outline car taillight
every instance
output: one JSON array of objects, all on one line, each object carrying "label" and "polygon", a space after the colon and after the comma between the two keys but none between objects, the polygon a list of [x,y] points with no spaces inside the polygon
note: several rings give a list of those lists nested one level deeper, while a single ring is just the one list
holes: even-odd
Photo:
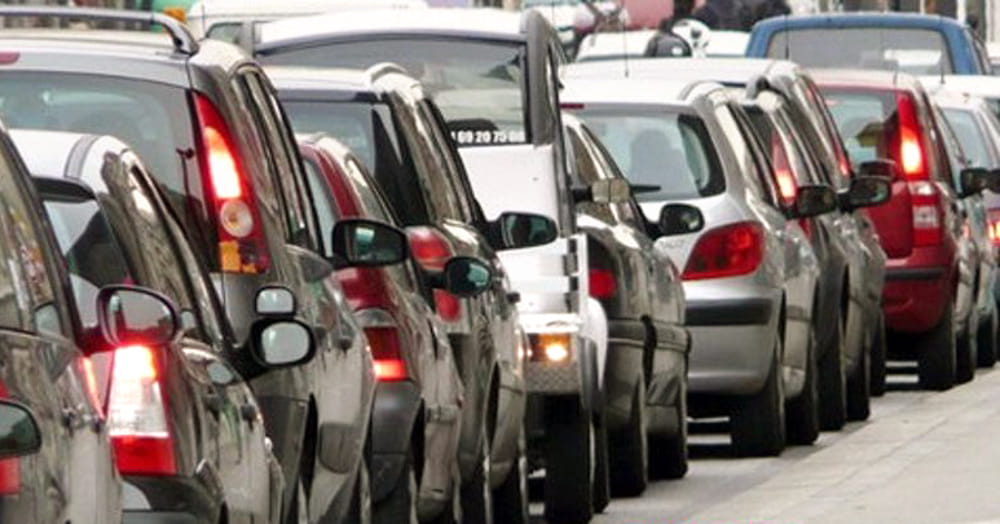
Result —
[{"label": "car taillight", "polygon": [[589,291],[592,298],[599,299],[609,299],[614,297],[617,292],[617,284],[615,276],[611,270],[599,268],[591,268],[589,271]]},{"label": "car taillight", "polygon": [[989,237],[993,245],[1000,246],[1000,209],[994,209],[988,211],[988,221],[989,229],[988,231]]},{"label": "car taillight", "polygon": [[909,182],[909,189],[911,194],[913,229],[913,243],[915,247],[935,246],[942,242],[942,223],[943,223],[940,194],[932,182]]},{"label": "car taillight", "polygon": [[755,222],[741,222],[720,227],[707,232],[700,237],[692,251],[682,276],[683,280],[695,280],[728,277],[749,274],[756,270],[763,260],[764,248],[763,230],[760,224]]},{"label": "car taillight", "polygon": [[376,378],[381,381],[400,381],[409,379],[405,361],[403,358],[398,326],[394,318],[386,311],[379,309],[370,309],[357,312],[356,316],[367,338],[373,357]]},{"label": "car taillight", "polygon": [[124,475],[169,476],[177,473],[174,449],[174,441],[167,419],[166,401],[161,382],[162,378],[160,358],[157,352],[149,347],[136,345],[123,347],[114,351],[110,391],[107,404],[108,426],[119,471]]},{"label": "car taillight", "polygon": [[803,232],[808,239],[812,240],[813,236],[813,228],[811,219],[807,218],[801,218],[798,222]]},{"label": "car taillight", "polygon": [[[20,459],[16,457],[11,458],[0,459],[0,496],[15,495],[20,492]],[[0,380],[0,398],[5,399],[9,398],[9,392],[4,383]]]},{"label": "car taillight", "polygon": [[780,137],[775,132],[772,136],[772,162],[775,176],[782,204],[787,207],[794,205],[797,194],[797,185],[792,172],[787,154],[783,145],[780,141]]},{"label": "car taillight", "polygon": [[201,146],[199,159],[202,171],[207,177],[206,189],[217,228],[219,265],[222,272],[242,274],[258,274],[266,272],[270,264],[270,258],[251,184],[247,178],[240,158],[236,153],[235,141],[228,126],[210,100],[201,95],[196,95],[195,105],[200,127]]},{"label": "car taillight", "polygon": [[[453,255],[453,251],[445,238],[436,230],[426,227],[412,227],[407,230],[411,253],[413,257],[424,270],[435,272],[443,271],[445,264]],[[459,299],[453,295],[437,288],[433,293],[436,311],[441,319],[447,322],[456,322],[461,320],[462,311]]]},{"label": "car taillight", "polygon": [[898,162],[906,178],[912,180],[924,180],[928,179],[927,170],[927,161],[923,143],[923,136],[917,116],[916,102],[910,93],[898,93],[896,97],[898,120],[897,136],[898,146]]}]

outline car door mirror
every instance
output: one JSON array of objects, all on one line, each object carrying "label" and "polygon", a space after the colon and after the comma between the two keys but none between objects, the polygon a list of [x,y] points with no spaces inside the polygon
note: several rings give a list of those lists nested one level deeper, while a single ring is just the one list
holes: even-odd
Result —
[{"label": "car door mirror", "polygon": [[987,188],[990,172],[984,168],[965,168],[960,173],[960,181],[959,196],[963,198],[980,193]]},{"label": "car door mirror", "polygon": [[840,206],[846,213],[859,208],[870,207],[880,205],[886,202],[891,198],[892,188],[889,178],[878,176],[858,176],[851,180],[850,188],[840,194]]},{"label": "car door mirror", "polygon": [[303,323],[291,320],[282,320],[261,323],[255,326],[252,347],[252,353],[255,360],[261,365],[268,368],[279,368],[299,365],[311,360],[315,352],[315,341],[312,331]]},{"label": "car door mirror", "polygon": [[295,296],[292,291],[284,287],[276,286],[269,286],[260,289],[257,294],[255,302],[255,310],[258,315],[267,316],[290,316],[295,314],[297,310],[297,306]]},{"label": "car door mirror", "polygon": [[442,275],[443,280],[439,286],[449,293],[461,298],[470,298],[480,295],[490,288],[493,278],[493,269],[485,262],[473,257],[455,257],[446,262]]},{"label": "car door mirror", "polygon": [[792,219],[812,217],[831,212],[837,209],[839,204],[836,192],[830,187],[826,185],[804,185],[799,187],[793,204],[786,212],[787,217]]},{"label": "car door mirror", "polygon": [[987,189],[995,193],[1000,193],[1000,169],[993,169],[989,171],[986,185]]},{"label": "car door mirror", "polygon": [[406,260],[409,254],[407,237],[405,233],[396,227],[380,222],[362,219],[346,219],[337,223],[333,229],[331,246],[333,254],[340,259],[340,267],[350,266],[359,267],[378,267],[398,264]]},{"label": "car door mirror", "polygon": [[632,198],[632,188],[627,180],[620,178],[613,178],[611,179],[599,180],[590,185],[590,191],[591,199],[594,203],[601,204],[619,204],[627,202]]},{"label": "car door mirror", "polygon": [[661,209],[658,225],[661,235],[666,236],[686,234],[697,232],[704,228],[705,222],[704,217],[700,209],[694,206],[686,204],[666,204]]},{"label": "car door mirror", "polygon": [[130,286],[107,286],[98,293],[98,322],[105,340],[113,346],[143,345],[160,346],[172,342],[180,331],[180,321],[176,306],[171,300],[160,294],[149,289]]},{"label": "car door mirror", "polygon": [[551,219],[542,215],[527,213],[513,213],[509,212],[501,214],[497,220],[491,223],[491,229],[499,233],[499,249],[510,249],[525,248],[543,245],[553,242],[557,237],[558,233],[556,223]]},{"label": "car door mirror", "polygon": [[42,438],[40,429],[33,413],[25,406],[15,402],[7,401],[0,401],[0,459],[28,456],[36,453],[40,450]]},{"label": "car door mirror", "polygon": [[862,176],[884,177],[891,181],[896,181],[902,179],[901,173],[896,162],[888,159],[876,159],[860,163],[857,175]]}]

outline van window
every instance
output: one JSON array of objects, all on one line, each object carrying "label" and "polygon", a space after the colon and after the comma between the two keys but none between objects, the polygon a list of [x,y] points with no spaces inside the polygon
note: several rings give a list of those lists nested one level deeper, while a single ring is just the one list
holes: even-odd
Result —
[{"label": "van window", "polygon": [[785,30],[776,32],[768,44],[767,57],[791,60],[807,68],[843,68],[899,71],[917,75],[952,74],[953,68],[948,45],[939,31],[929,29],[900,27],[885,27],[823,28],[818,27]]}]

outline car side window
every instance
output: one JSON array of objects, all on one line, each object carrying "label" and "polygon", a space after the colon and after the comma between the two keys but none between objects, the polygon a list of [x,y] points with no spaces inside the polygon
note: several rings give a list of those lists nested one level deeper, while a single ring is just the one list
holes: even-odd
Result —
[{"label": "car side window", "polygon": [[[610,153],[598,137],[589,129],[589,128],[583,127],[582,131],[589,141],[594,157],[602,172],[605,179],[619,179],[627,181],[627,179],[621,172]],[[640,220],[642,216],[634,197],[625,202],[610,205],[613,211],[618,217],[619,221],[645,231],[645,222]]]},{"label": "car side window", "polygon": [[463,222],[464,215],[457,197],[457,191],[451,179],[449,168],[442,155],[444,145],[434,135],[435,127],[427,118],[425,113],[417,102],[408,100],[401,96],[396,101],[395,105],[400,109],[396,114],[402,129],[413,131],[405,134],[404,139],[410,142],[411,155],[422,178],[422,184],[425,188],[427,201],[433,202],[439,217]]},{"label": "car side window", "polygon": [[319,170],[311,158],[303,157],[304,166],[307,180],[313,197],[312,201],[314,205],[317,217],[323,257],[330,258],[333,254],[329,242],[332,237],[333,228],[338,217],[337,208],[330,189]]},{"label": "car side window", "polygon": [[[455,142],[450,133],[445,133],[444,141],[446,150],[450,160],[450,164],[455,166],[456,170],[455,182],[463,200],[469,208],[470,214],[466,220],[475,223],[485,220],[479,204],[471,187],[465,167]],[[441,130],[447,130],[448,126],[444,117],[440,110],[432,100],[428,99],[424,101],[430,116],[436,123],[437,128]]]},{"label": "car side window", "polygon": [[774,204],[774,200],[763,184],[758,160],[746,139],[742,128],[727,105],[718,105],[715,110],[716,119],[728,140],[729,148],[732,153],[749,191],[762,201]]},{"label": "car side window", "polygon": [[474,215],[473,205],[467,198],[458,181],[460,174],[460,169],[457,164],[461,160],[451,154],[449,141],[451,140],[450,136],[442,132],[443,128],[435,117],[434,113],[427,100],[417,101],[417,106],[421,122],[426,128],[431,139],[437,148],[434,157],[441,163],[444,175],[448,184],[452,188],[454,200],[460,210],[462,222],[468,222]]}]

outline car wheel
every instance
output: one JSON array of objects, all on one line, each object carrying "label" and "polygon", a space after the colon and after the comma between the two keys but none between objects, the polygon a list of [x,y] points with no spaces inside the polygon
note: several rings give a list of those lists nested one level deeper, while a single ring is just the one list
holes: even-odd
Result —
[{"label": "car wheel", "polygon": [[954,310],[948,307],[938,325],[925,335],[916,337],[915,341],[918,358],[918,374],[919,384],[922,388],[932,390],[946,390],[954,386],[956,370],[956,343],[953,320]]},{"label": "car wheel", "polygon": [[530,520],[529,513],[528,467],[525,437],[523,427],[518,438],[518,452],[515,464],[503,482],[494,493],[493,502],[494,522],[498,524],[528,524]]},{"label": "car wheel", "polygon": [[997,358],[997,349],[998,339],[997,335],[998,321],[998,314],[995,307],[989,317],[980,323],[977,335],[977,363],[979,367],[991,368],[995,365]]},{"label": "car wheel", "polygon": [[802,391],[799,396],[789,402],[786,406],[786,422],[788,443],[798,445],[810,445],[818,438],[820,429],[819,410],[818,374],[816,329],[814,323],[810,327],[809,342],[807,347],[805,377]]},{"label": "car wheel", "polygon": [[610,502],[611,497],[610,480],[610,457],[606,415],[606,405],[602,397],[596,401],[592,422],[593,426],[594,471],[592,503],[595,513],[603,513]]},{"label": "car wheel", "polygon": [[617,497],[636,497],[644,492],[648,483],[648,461],[649,453],[646,433],[647,423],[645,405],[646,386],[641,374],[633,392],[631,410],[628,424],[621,430],[609,435],[610,477],[611,493]]},{"label": "car wheel", "polygon": [[841,312],[837,321],[837,329],[835,329],[833,339],[818,360],[819,377],[820,425],[822,430],[840,430],[846,422],[846,389],[844,368],[842,360],[845,353],[846,338],[845,333],[845,324],[846,320]]},{"label": "car wheel", "polygon": [[372,517],[372,507],[370,469],[368,459],[368,453],[365,453],[360,464],[356,479],[350,507],[347,515],[347,522],[362,524],[370,524],[373,522]]},{"label": "car wheel", "polygon": [[966,328],[959,333],[956,348],[956,376],[955,381],[960,384],[967,383],[974,379],[977,362],[977,333],[978,321],[970,315]]},{"label": "car wheel", "polygon": [[870,392],[873,397],[880,397],[884,395],[886,391],[887,369],[886,365],[887,359],[887,346],[885,326],[884,313],[880,312],[879,313],[871,345],[870,358]]},{"label": "car wheel", "polygon": [[739,456],[775,456],[781,454],[786,442],[784,407],[783,380],[780,373],[781,337],[777,336],[769,373],[762,390],[753,396],[739,400],[731,414],[731,435],[734,451]]},{"label": "car wheel", "polygon": [[670,436],[664,435],[653,435],[648,437],[649,453],[649,470],[651,478],[658,479],[679,479],[685,476],[688,470],[688,454],[687,437],[688,433],[686,392],[682,390],[678,397],[676,408],[678,433]]},{"label": "car wheel", "polygon": [[375,505],[373,509],[372,522],[376,524],[418,524],[417,513],[418,483],[414,464],[414,456],[411,448],[407,454],[403,467],[396,484],[385,499]]},{"label": "car wheel", "polygon": [[549,398],[546,407],[545,467],[546,471],[544,489],[546,521],[552,524],[580,524],[589,522],[593,515],[593,510],[592,430],[590,415],[583,410],[579,398],[575,397]]},{"label": "car wheel", "polygon": [[480,453],[477,466],[470,479],[464,479],[461,489],[461,500],[463,523],[470,524],[491,524],[493,520],[493,507],[492,492],[489,482],[492,462],[491,453],[490,437],[484,420],[481,427],[480,436]]},{"label": "car wheel", "polygon": [[847,382],[847,419],[853,421],[860,421],[867,420],[870,416],[871,409],[870,402],[870,348],[864,346],[861,353],[861,359],[857,364],[854,372]]}]

